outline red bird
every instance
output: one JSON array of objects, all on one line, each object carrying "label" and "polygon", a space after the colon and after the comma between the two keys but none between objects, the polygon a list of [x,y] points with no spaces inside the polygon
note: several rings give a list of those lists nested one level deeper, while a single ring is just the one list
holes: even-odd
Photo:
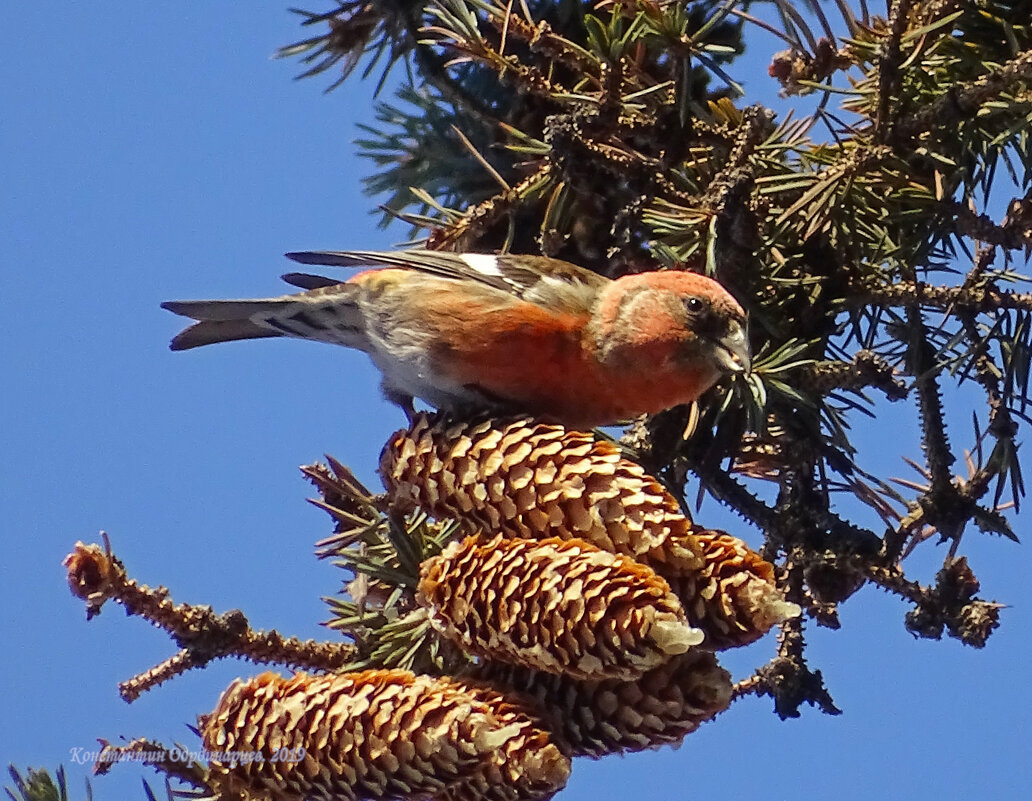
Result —
[{"label": "red bird", "polygon": [[463,414],[481,410],[528,413],[576,428],[605,425],[693,401],[724,374],[750,369],[744,310],[720,284],[702,275],[683,271],[649,272],[611,280],[566,262],[541,256],[469,254],[414,250],[398,252],[304,252],[286,254],[300,263],[337,266],[382,265],[388,268],[362,272],[343,282],[305,274],[289,274],[283,279],[308,291],[269,299],[165,302],[162,308],[198,320],[172,340],[171,349],[180,350],[231,340],[286,336],[344,345],[366,352],[383,374],[384,394],[411,414],[413,396],[443,410]]}]

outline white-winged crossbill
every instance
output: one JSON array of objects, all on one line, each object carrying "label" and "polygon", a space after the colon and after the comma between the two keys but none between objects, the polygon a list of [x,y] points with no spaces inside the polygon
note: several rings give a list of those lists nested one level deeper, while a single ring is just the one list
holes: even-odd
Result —
[{"label": "white-winged crossbill", "polygon": [[748,370],[750,361],[743,309],[720,284],[702,275],[684,271],[648,272],[611,280],[566,262],[542,256],[469,254],[414,250],[397,252],[307,252],[286,254],[300,263],[339,266],[381,265],[387,268],[364,271],[344,281],[297,273],[284,276],[285,281],[308,291],[269,299],[166,302],[162,307],[198,321],[172,339],[173,351],[224,341],[285,336],[345,345],[367,353],[382,373],[384,394],[410,411],[415,396],[442,410],[460,413],[482,410],[527,413],[573,427],[604,425],[691,402],[726,373]]}]

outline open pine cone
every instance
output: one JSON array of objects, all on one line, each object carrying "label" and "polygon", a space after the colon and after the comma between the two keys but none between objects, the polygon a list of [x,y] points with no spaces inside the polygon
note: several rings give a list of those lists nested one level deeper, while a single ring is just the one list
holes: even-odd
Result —
[{"label": "open pine cone", "polygon": [[783,594],[776,586],[774,567],[738,538],[719,530],[697,530],[696,536],[704,551],[705,565],[698,571],[688,575],[668,577],[672,589],[684,605],[689,620],[706,633],[705,647],[716,650],[746,645],[760,638],[777,623],[798,616],[802,610],[797,604],[786,601]]},{"label": "open pine cone", "polygon": [[432,626],[473,655],[584,679],[616,678],[629,680],[702,642],[702,632],[689,626],[680,603],[670,591],[668,583],[644,565],[577,540],[550,539],[539,542],[499,537],[485,542],[473,537],[449,545],[443,553],[422,563],[417,600],[428,609]]},{"label": "open pine cone", "polygon": [[591,435],[525,419],[473,423],[453,422],[441,415],[419,415],[411,428],[392,435],[381,457],[380,472],[391,499],[403,510],[418,508],[439,519],[454,519],[467,531],[539,540],[551,537],[581,539],[610,552],[630,556],[666,579],[685,607],[689,622],[706,633],[705,648],[720,649],[751,643],[781,621],[799,614],[799,606],[786,602],[775,581],[774,567],[739,539],[724,532],[698,528],[682,514],[676,500],[637,464],[622,457],[614,444],[593,439]]},{"label": "open pine cone", "polygon": [[693,649],[629,682],[614,680],[584,681],[514,666],[488,662],[471,669],[470,677],[524,697],[536,712],[541,726],[549,730],[558,745],[572,756],[602,757],[611,754],[632,752],[680,744],[684,737],[728,707],[732,696],[731,675],[718,665],[712,653]]},{"label": "open pine cone", "polygon": [[692,524],[681,514],[677,502],[639,465],[622,457],[614,443],[595,440],[591,434],[525,419],[456,423],[441,415],[419,415],[411,428],[392,434],[381,456],[380,472],[390,496],[403,509],[418,508],[439,519],[456,519],[471,533],[478,530],[531,539],[554,537],[583,540],[607,551],[627,555],[664,573],[679,574],[695,570],[702,564],[701,550],[692,535]]},{"label": "open pine cone", "polygon": [[[300,673],[288,679],[269,672],[233,683],[222,695],[215,710],[200,721],[205,748],[217,755],[211,764],[210,778],[224,797],[267,797],[277,801],[321,799],[375,800],[486,797],[496,801],[533,801],[550,798],[569,778],[570,761],[526,713],[489,689],[466,690],[461,683],[395,670],[372,670],[359,673],[316,676]],[[243,761],[232,761],[230,751],[243,756]],[[258,753],[263,759],[246,759]]]}]

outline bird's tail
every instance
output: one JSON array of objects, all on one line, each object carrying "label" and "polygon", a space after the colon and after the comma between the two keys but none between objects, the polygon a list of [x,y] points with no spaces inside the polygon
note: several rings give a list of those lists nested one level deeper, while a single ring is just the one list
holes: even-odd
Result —
[{"label": "bird's tail", "polygon": [[188,327],[173,338],[169,347],[174,351],[184,350],[220,342],[282,336],[278,331],[262,326],[252,320],[253,315],[263,313],[276,313],[287,301],[280,299],[263,300],[241,300],[171,301],[162,303],[161,307],[176,314],[194,319],[196,323]]}]

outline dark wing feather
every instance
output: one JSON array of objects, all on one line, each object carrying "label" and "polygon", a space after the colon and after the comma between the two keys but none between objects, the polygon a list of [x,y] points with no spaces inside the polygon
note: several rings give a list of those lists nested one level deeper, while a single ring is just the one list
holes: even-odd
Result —
[{"label": "dark wing feather", "polygon": [[313,274],[292,272],[281,276],[281,279],[288,284],[306,290],[310,290],[339,285],[346,282],[339,279],[335,279]]}]

